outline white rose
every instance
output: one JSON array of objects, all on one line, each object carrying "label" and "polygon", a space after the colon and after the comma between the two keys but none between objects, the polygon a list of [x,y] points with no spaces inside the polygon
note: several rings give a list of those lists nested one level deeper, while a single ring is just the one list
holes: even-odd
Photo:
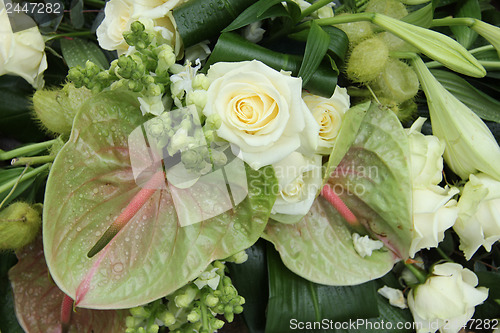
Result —
[{"label": "white rose", "polygon": [[251,61],[232,63],[217,63],[211,66],[206,76],[212,81],[207,94],[207,103],[203,112],[207,117],[213,114],[218,114],[223,123],[217,131],[218,136],[228,141],[232,144],[233,153],[249,164],[254,169],[278,162],[299,148],[305,153],[312,153],[317,149],[319,126],[301,98],[302,87],[300,79],[275,70],[258,61]]},{"label": "white rose", "polygon": [[31,28],[19,31],[14,33],[10,23],[3,0],[0,0],[0,75],[8,74],[22,77],[35,88],[42,88],[44,84],[43,77],[43,73],[47,67],[47,63],[46,56],[44,51],[45,45],[43,38],[34,22],[27,15],[21,14],[14,14],[11,19],[18,21],[27,21]]},{"label": "white rose", "polygon": [[117,50],[119,55],[124,53],[129,49],[123,37],[123,33],[130,30],[130,25],[135,21],[139,20],[147,26],[151,23],[150,29],[157,32],[157,38],[162,38],[161,43],[167,43],[173,47],[176,55],[181,54],[181,41],[176,29],[175,21],[170,11],[187,0],[143,0],[139,1],[125,0],[111,0],[106,3],[105,10],[105,18],[98,27],[96,32],[99,44],[104,49],[112,51]]},{"label": "white rose", "polygon": [[331,152],[340,129],[345,112],[350,108],[350,100],[346,89],[337,86],[333,95],[329,98],[318,96],[308,93],[303,93],[302,98],[312,113],[320,127],[319,134],[319,140],[317,153],[329,155]]},{"label": "white rose", "polygon": [[491,251],[491,246],[500,239],[500,182],[485,174],[480,173],[476,175],[470,175],[469,181],[465,185],[458,204],[459,212],[458,218],[454,228],[455,232],[460,236],[460,248],[464,253],[467,260],[471,258],[481,245],[488,251]]},{"label": "white rose", "polygon": [[412,208],[414,229],[412,236],[412,241],[409,252],[412,258],[420,249],[437,247],[439,243],[444,239],[444,232],[455,224],[458,214],[458,209],[456,206],[456,200],[451,200],[452,197],[459,192],[457,188],[442,188],[438,186],[434,186],[426,189],[413,189],[412,196],[413,203]]},{"label": "white rose", "polygon": [[314,202],[317,193],[322,183],[321,168],[321,158],[318,154],[309,158],[297,152],[293,152],[287,157],[273,165],[278,182],[279,188],[279,193],[272,210],[273,213],[292,215],[306,215]]},{"label": "white rose", "polygon": [[437,185],[441,181],[442,176],[444,144],[436,137],[431,135],[423,135],[420,130],[426,118],[419,118],[414,123],[407,131],[410,149],[410,172],[412,183],[412,202],[413,230],[412,241],[409,253],[412,258],[420,249],[426,248],[437,247],[444,237],[444,231],[453,226],[458,216],[458,209],[456,206],[456,201],[451,199],[456,194],[459,192],[457,188],[450,187],[443,188]]},{"label": "white rose", "polygon": [[467,322],[473,316],[475,306],[483,303],[488,298],[488,289],[483,287],[476,288],[478,281],[477,276],[471,271],[455,263],[444,263],[433,267],[432,274],[423,284],[419,285],[411,290],[408,296],[408,305],[417,324],[417,333],[434,332],[439,329],[443,333],[457,333]]}]

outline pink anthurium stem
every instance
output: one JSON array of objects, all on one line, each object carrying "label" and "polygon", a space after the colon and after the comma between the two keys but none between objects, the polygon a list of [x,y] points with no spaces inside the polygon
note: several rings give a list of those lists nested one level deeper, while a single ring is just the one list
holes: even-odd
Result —
[{"label": "pink anthurium stem", "polygon": [[88,257],[91,258],[104,248],[113,238],[134,216],[144,205],[158,189],[162,188],[162,185],[165,181],[165,175],[163,171],[159,171],[152,176],[152,177],[146,184],[133,198],[127,206],[87,254]]},{"label": "pink anthurium stem", "polygon": [[70,324],[72,310],[73,308],[73,299],[65,294],[61,305],[61,329],[62,333],[68,332]]},{"label": "pink anthurium stem", "polygon": [[358,225],[359,223],[357,218],[352,212],[345,204],[336,194],[330,186],[326,184],[321,190],[321,194],[340,214],[349,224],[354,225]]}]

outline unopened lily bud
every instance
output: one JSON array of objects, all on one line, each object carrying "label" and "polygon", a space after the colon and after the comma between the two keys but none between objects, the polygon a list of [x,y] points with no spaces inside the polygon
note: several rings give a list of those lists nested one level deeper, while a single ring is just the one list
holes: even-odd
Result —
[{"label": "unopened lily bud", "polygon": [[17,250],[29,244],[34,240],[38,233],[41,225],[41,214],[40,210],[24,202],[17,202],[0,211],[0,250]]},{"label": "unopened lily bud", "polygon": [[348,61],[346,71],[349,78],[356,82],[367,83],[376,79],[379,75],[385,66],[389,57],[389,52],[385,43],[379,37],[373,37],[360,43],[354,48]]},{"label": "unopened lily bud", "polygon": [[500,147],[489,129],[481,119],[471,110],[443,87],[432,74],[420,58],[413,59],[413,64],[427,98],[433,133],[437,137],[446,144],[443,157],[452,171],[463,179],[468,179],[470,175],[480,171],[500,181]]},{"label": "unopened lily bud", "polygon": [[473,30],[486,39],[489,43],[495,47],[500,58],[500,28],[498,27],[476,19],[470,27]]},{"label": "unopened lily bud", "polygon": [[422,53],[446,66],[454,71],[467,75],[475,77],[485,77],[486,71],[482,65],[460,44],[451,38],[438,32],[401,21],[382,14],[373,14],[372,22],[407,42],[416,48]]}]

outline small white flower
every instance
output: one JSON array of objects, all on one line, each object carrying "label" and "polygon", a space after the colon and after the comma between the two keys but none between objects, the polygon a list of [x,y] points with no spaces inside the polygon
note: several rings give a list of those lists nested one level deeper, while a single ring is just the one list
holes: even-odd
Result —
[{"label": "small white flower", "polygon": [[265,31],[262,27],[261,29],[262,23],[262,21],[258,21],[248,25],[248,26],[244,28],[243,32],[243,36],[249,41],[253,43],[257,43],[262,40]]},{"label": "small white flower", "polygon": [[408,308],[406,300],[402,291],[398,289],[393,288],[386,286],[383,287],[377,290],[378,293],[389,300],[389,303],[393,306],[403,309],[404,309]]},{"label": "small white flower", "polygon": [[213,268],[212,270],[203,272],[193,283],[200,289],[204,288],[203,287],[208,285],[211,289],[216,290],[218,285],[220,281],[220,275],[215,272],[220,268]]},{"label": "small white flower", "polygon": [[352,236],[355,251],[362,257],[371,256],[373,251],[381,249],[384,245],[380,240],[374,240],[369,237],[370,236],[364,235],[366,236],[361,236],[357,233],[353,233]]},{"label": "small white flower", "polygon": [[140,102],[140,109],[143,115],[145,115],[149,113],[158,116],[164,112],[165,111],[165,107],[161,95],[157,96],[154,96],[138,97],[138,101]]}]

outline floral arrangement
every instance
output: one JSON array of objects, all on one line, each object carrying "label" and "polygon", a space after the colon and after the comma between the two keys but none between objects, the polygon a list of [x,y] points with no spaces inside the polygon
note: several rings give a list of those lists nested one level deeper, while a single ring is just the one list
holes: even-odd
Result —
[{"label": "floral arrangement", "polygon": [[1,120],[0,180],[1,318],[1,332],[286,332],[463,332],[499,330],[500,315],[500,194],[499,99],[500,13],[487,0],[335,0],[142,0],[12,2],[0,1],[0,70]]}]

